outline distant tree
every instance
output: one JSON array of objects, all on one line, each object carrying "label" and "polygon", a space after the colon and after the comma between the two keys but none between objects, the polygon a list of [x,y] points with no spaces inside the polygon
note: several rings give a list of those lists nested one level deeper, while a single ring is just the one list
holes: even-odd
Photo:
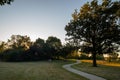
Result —
[{"label": "distant tree", "polygon": [[46,43],[49,47],[51,51],[52,56],[55,57],[59,58],[60,54],[60,49],[62,46],[61,40],[56,37],[51,36],[47,38],[49,39],[46,40]]},{"label": "distant tree", "polygon": [[43,39],[40,38],[36,39],[37,40],[33,43],[35,44],[42,47],[45,43],[45,41]]},{"label": "distant tree", "polygon": [[21,48],[25,50],[29,49],[30,45],[31,47],[31,42],[30,37],[26,36],[16,35],[12,35],[10,40],[9,38],[7,43],[9,47],[9,48],[18,49],[16,48]]},{"label": "distant tree", "polygon": [[[74,51],[76,51],[77,49],[76,46],[73,46],[73,44],[70,43],[67,43],[65,45],[63,45],[63,47],[62,47],[61,52],[62,54],[61,55],[62,55],[62,57],[64,57],[64,58],[69,58],[70,57],[71,59],[73,56],[70,56],[71,55],[73,54]],[[69,56],[69,57],[68,56]]]},{"label": "distant tree", "polygon": [[0,0],[0,4],[1,6],[7,4],[11,4],[11,2],[15,1],[13,0]]},{"label": "distant tree", "polygon": [[12,35],[11,38],[11,40],[10,38],[6,44],[8,45],[6,45],[6,49],[4,51],[2,55],[2,60],[5,61],[23,61],[25,56],[26,56],[25,53],[29,48],[31,45],[31,41],[29,37],[27,36],[16,35]]},{"label": "distant tree", "polygon": [[47,54],[45,50],[45,47],[46,45],[44,40],[40,38],[36,39],[36,40],[30,48],[30,52],[31,50],[33,57],[34,55],[34,59],[32,60],[40,60],[47,59]]},{"label": "distant tree", "polygon": [[5,48],[5,42],[1,42],[0,45],[0,60],[1,60],[3,52],[4,52]]},{"label": "distant tree", "polygon": [[1,42],[0,45],[0,53],[2,53],[5,49],[5,42]]},{"label": "distant tree", "polygon": [[45,42],[56,49],[61,47],[62,46],[61,41],[61,40],[56,37],[51,36],[47,38],[49,39],[45,40],[47,41]]},{"label": "distant tree", "polygon": [[120,2],[111,2],[111,0],[103,0],[102,4],[99,4],[97,0],[93,0],[93,1],[89,3],[84,4],[81,8],[79,13],[76,9],[75,11],[72,15],[73,19],[66,25],[65,29],[67,33],[66,35],[67,35],[70,40],[76,41],[80,43],[86,43],[81,45],[83,51],[90,52],[92,53],[93,59],[93,66],[95,67],[97,66],[96,59],[96,54],[109,53],[110,53],[118,49],[119,48],[115,46],[118,44],[119,46],[120,42]]}]

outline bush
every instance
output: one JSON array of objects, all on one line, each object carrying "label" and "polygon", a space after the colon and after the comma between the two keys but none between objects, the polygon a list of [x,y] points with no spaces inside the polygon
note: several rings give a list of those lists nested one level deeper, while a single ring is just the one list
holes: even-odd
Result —
[{"label": "bush", "polygon": [[5,51],[4,52],[2,55],[2,61],[23,61],[23,59],[22,54],[25,52],[21,50],[17,50],[13,49],[15,50],[11,49],[9,49]]}]

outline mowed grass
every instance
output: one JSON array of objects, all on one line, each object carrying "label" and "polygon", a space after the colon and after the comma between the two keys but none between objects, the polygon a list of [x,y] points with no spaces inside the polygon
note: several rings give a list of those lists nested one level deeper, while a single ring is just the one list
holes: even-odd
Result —
[{"label": "mowed grass", "polygon": [[69,63],[70,62],[60,61],[51,61],[53,62],[46,61],[43,61],[39,62],[0,62],[0,80],[87,80],[87,79],[72,73],[62,68],[62,65]]},{"label": "mowed grass", "polygon": [[108,80],[120,80],[120,63],[109,62],[103,61],[97,61],[98,65],[98,67],[92,67],[92,61],[90,60],[82,60],[82,63],[72,66],[72,67],[85,72],[97,75],[98,76],[100,76]]}]

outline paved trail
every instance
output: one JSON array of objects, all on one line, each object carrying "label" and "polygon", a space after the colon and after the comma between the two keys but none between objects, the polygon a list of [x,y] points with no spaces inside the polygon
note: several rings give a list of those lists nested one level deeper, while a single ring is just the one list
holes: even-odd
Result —
[{"label": "paved trail", "polygon": [[71,66],[75,64],[79,64],[81,62],[79,61],[75,62],[77,63],[63,65],[63,69],[64,68],[69,71],[77,74],[87,78],[91,80],[107,80],[101,77],[99,77],[95,75],[90,74],[80,71],[79,71],[75,69],[71,68]]}]

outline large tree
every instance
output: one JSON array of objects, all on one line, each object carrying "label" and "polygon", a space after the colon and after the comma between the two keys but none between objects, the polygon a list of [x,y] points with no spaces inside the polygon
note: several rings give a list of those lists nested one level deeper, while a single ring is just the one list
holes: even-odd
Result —
[{"label": "large tree", "polygon": [[66,25],[65,29],[67,33],[66,35],[67,35],[69,39],[74,41],[78,43],[78,42],[81,43],[81,42],[85,44],[80,44],[82,49],[82,51],[89,52],[87,53],[91,52],[93,57],[93,66],[95,67],[97,66],[96,59],[96,54],[109,53],[110,53],[118,49],[116,46],[120,44],[120,2],[113,2],[110,0],[103,0],[103,1],[100,5],[97,0],[93,0],[92,2],[88,2],[81,7],[80,11],[79,13],[76,9],[75,11],[72,15],[73,19]]}]

